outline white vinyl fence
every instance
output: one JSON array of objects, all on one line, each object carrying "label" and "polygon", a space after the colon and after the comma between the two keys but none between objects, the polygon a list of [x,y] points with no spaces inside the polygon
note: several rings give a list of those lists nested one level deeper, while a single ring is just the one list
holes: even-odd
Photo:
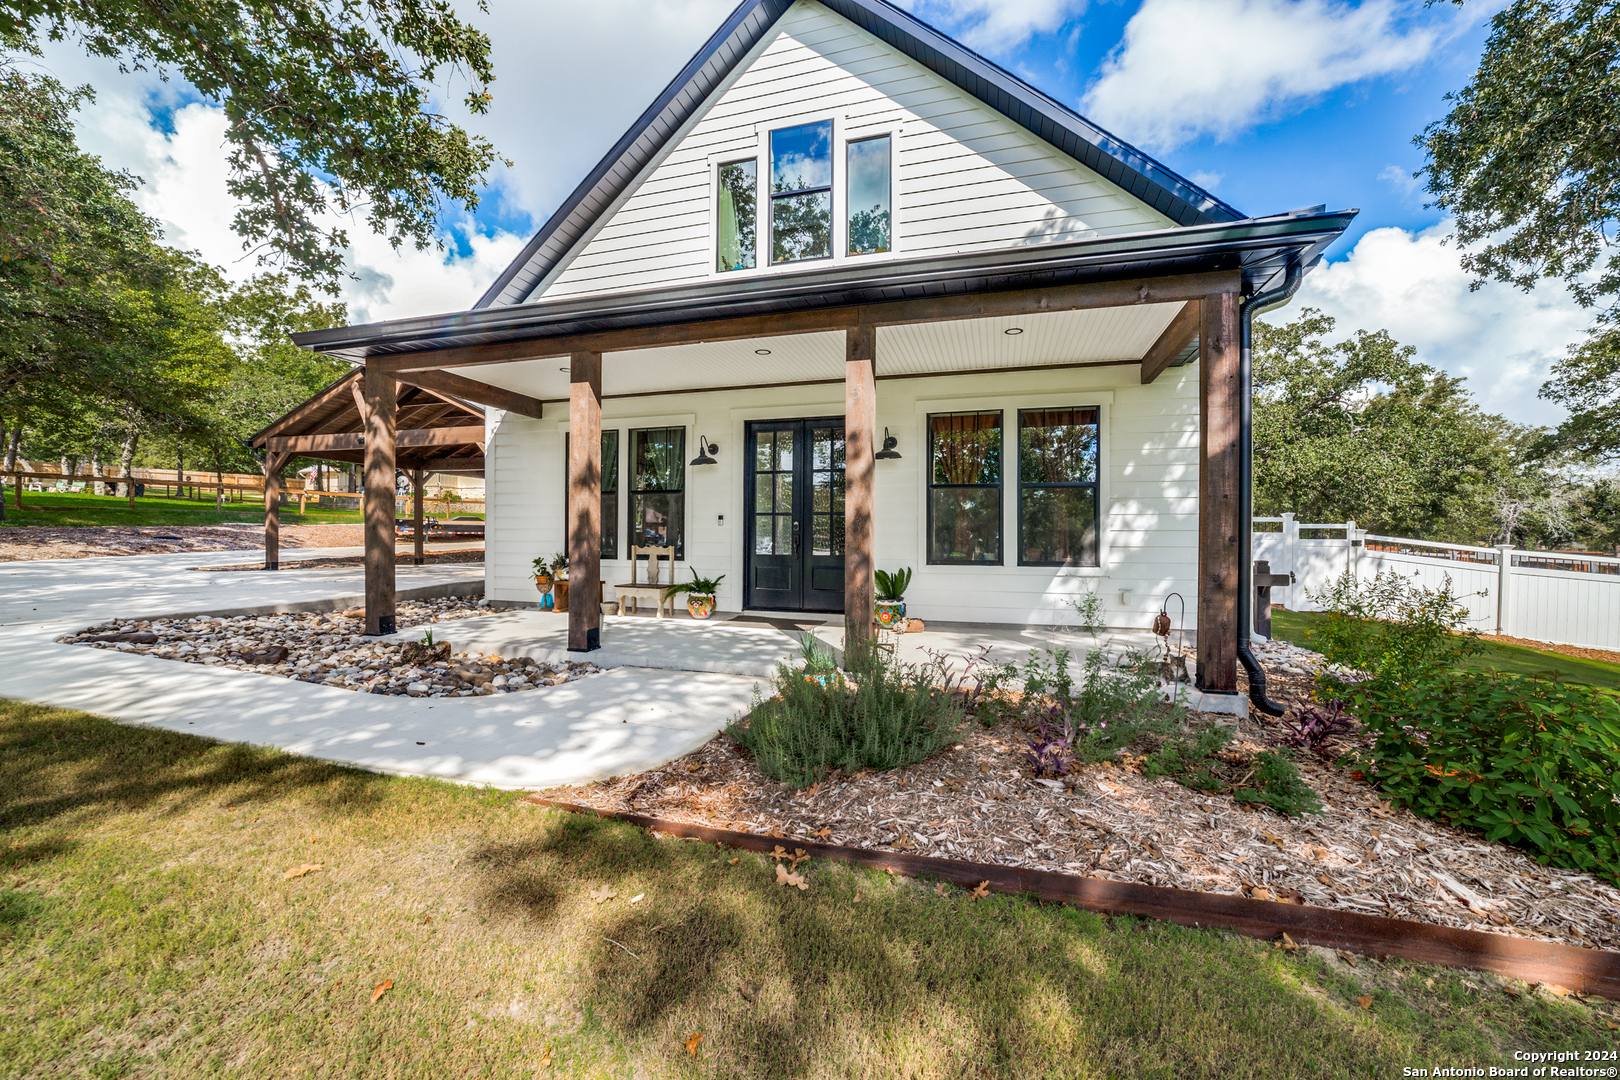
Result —
[{"label": "white vinyl fence", "polygon": [[1279,525],[1279,531],[1255,531],[1253,538],[1253,559],[1269,561],[1272,574],[1294,573],[1295,584],[1271,590],[1272,602],[1293,610],[1321,610],[1310,598],[1347,571],[1365,579],[1390,570],[1412,578],[1423,587],[1439,588],[1448,576],[1460,601],[1468,608],[1471,622],[1482,632],[1596,649],[1620,650],[1620,558],[1439,543],[1367,534],[1353,523],[1299,523],[1291,513],[1278,518],[1255,518],[1256,526]]}]

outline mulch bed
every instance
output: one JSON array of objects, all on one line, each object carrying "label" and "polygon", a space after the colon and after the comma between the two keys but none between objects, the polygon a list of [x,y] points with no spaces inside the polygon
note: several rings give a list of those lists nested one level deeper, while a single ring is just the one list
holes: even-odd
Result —
[{"label": "mulch bed", "polygon": [[[262,549],[264,533],[263,524],[241,523],[198,526],[20,526],[0,528],[0,562],[216,551]],[[279,542],[286,548],[363,546],[363,526],[356,524],[327,525],[282,525]]]},{"label": "mulch bed", "polygon": [[[373,694],[435,698],[498,695],[558,685],[602,671],[594,664],[454,652],[446,633],[434,632],[435,646],[411,641],[378,641],[365,638],[363,609],[342,612],[104,622],[55,640],[61,643],[147,655],[193,664],[257,672]],[[488,605],[475,598],[449,597],[399,603],[396,615],[399,630],[444,627],[451,636],[455,620],[507,609]]]},{"label": "mulch bed", "polygon": [[[1168,779],[1146,780],[1138,756],[1081,768],[1060,780],[1035,779],[1024,756],[1028,734],[1010,723],[986,730],[974,723],[955,748],[906,769],[841,776],[797,793],[764,776],[738,744],[725,735],[660,769],[589,785],[550,789],[548,796],[597,808],[796,839],[1098,876],[1123,881],[1273,899],[1594,947],[1620,947],[1620,890],[1584,874],[1539,865],[1526,854],[1396,808],[1334,759],[1364,745],[1358,733],[1330,746],[1328,757],[1295,754],[1303,775],[1325,803],[1324,815],[1294,818],[1244,807],[1228,796],[1199,793]],[[1313,686],[1311,654],[1282,642],[1263,647],[1272,698],[1297,707]],[[1270,747],[1282,729],[1256,713],[1239,723],[1233,750],[1253,752]]]},{"label": "mulch bed", "polygon": [[[364,556],[292,560],[282,561],[281,570],[306,570],[356,568],[364,566]],[[457,564],[483,564],[485,552],[481,549],[462,549],[449,551],[435,551],[429,550],[424,553],[424,565]],[[192,567],[193,570],[211,572],[266,572],[262,564],[249,564]],[[400,566],[411,565],[412,553],[408,550],[396,552]]]},{"label": "mulch bed", "polygon": [[1573,657],[1616,663],[1620,663],[1620,652],[1607,650],[1544,642],[1493,634],[1482,637],[1482,641],[1520,646],[1540,651],[1556,653]]}]

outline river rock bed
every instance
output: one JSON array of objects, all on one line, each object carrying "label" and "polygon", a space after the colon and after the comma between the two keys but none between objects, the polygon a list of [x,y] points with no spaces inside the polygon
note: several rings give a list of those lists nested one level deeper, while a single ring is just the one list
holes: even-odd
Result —
[{"label": "river rock bed", "polygon": [[148,620],[112,620],[57,639],[61,643],[140,654],[201,665],[253,671],[362,692],[411,697],[463,697],[505,694],[570,682],[602,670],[593,664],[452,652],[454,621],[499,610],[481,599],[450,597],[399,603],[396,616],[399,630],[432,630],[437,646],[427,650],[419,642],[366,639],[362,611]]}]

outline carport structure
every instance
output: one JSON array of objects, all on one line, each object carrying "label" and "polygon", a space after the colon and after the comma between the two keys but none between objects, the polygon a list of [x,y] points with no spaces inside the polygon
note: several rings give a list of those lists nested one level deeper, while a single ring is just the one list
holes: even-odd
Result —
[{"label": "carport structure", "polygon": [[367,580],[394,580],[394,506],[391,498],[383,505],[381,495],[393,496],[396,470],[407,471],[413,484],[414,562],[423,563],[423,479],[428,472],[483,475],[485,442],[485,407],[447,392],[401,382],[386,417],[388,452],[367,455],[367,439],[380,437],[368,427],[373,418],[364,393],[364,370],[357,367],[252,437],[250,445],[265,452],[265,569],[279,569],[279,506],[282,472],[293,457],[302,456],[365,464]]}]

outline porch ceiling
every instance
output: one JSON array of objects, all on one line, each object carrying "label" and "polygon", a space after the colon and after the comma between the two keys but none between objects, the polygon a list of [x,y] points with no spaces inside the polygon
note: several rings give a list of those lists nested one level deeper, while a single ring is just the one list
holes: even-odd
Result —
[{"label": "porch ceiling", "polygon": [[[1133,363],[1139,361],[1183,306],[1178,302],[881,327],[877,331],[876,369],[878,378],[1080,364]],[[843,330],[654,348],[603,354],[602,391],[605,398],[719,388],[843,381],[846,339]],[[570,391],[567,359],[547,358],[481,366],[475,370],[480,381],[544,400],[566,400]]]}]

